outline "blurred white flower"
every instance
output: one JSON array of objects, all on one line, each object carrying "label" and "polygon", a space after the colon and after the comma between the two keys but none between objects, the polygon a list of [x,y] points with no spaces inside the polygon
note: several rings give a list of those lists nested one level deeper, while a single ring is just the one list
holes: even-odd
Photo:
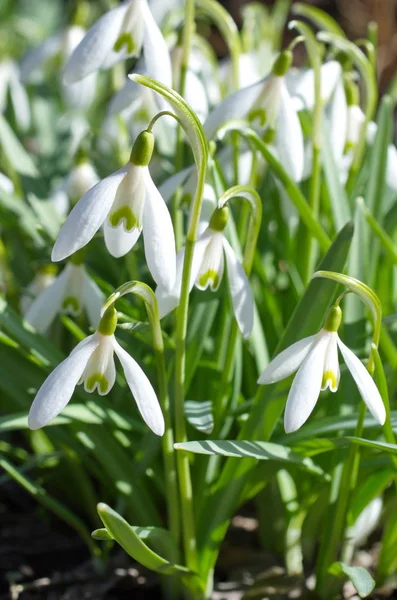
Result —
[{"label": "blurred white flower", "polygon": [[[87,244],[104,223],[105,245],[113,257],[121,257],[131,250],[143,231],[146,261],[154,280],[167,289],[171,289],[174,284],[176,267],[175,240],[170,214],[158,190],[152,180],[148,167],[153,150],[154,138],[152,133],[144,132],[137,139],[132,150],[130,162],[124,167],[102,180],[89,190],[74,207],[61,229],[52,252],[52,260],[56,262],[66,258]],[[139,154],[143,147],[143,155]]]},{"label": "blurred white flower", "polygon": [[129,0],[106,13],[95,22],[72,54],[64,71],[64,80],[66,84],[72,84],[83,79],[88,75],[102,68],[109,68],[116,63],[129,57],[139,57],[143,51],[144,60],[147,74],[171,87],[172,83],[170,59],[166,42],[150,11],[147,0]]},{"label": "blurred white flower", "polygon": [[363,545],[371,534],[377,527],[381,514],[383,506],[383,502],[381,497],[377,497],[370,502],[359,515],[353,525],[347,529],[346,536],[347,538],[351,538],[355,547]]},{"label": "blurred white flower", "polygon": [[40,269],[33,279],[22,293],[20,301],[20,310],[25,317],[27,311],[32,304],[35,298],[51,285],[53,284],[56,278],[54,268],[51,264],[51,266]]},{"label": "blurred white flower", "polygon": [[13,193],[15,189],[12,180],[2,173],[0,171],[0,190],[8,194],[12,194]]},{"label": "blurred white flower", "polygon": [[204,129],[208,138],[212,138],[220,127],[231,120],[244,118],[248,118],[272,144],[281,163],[295,181],[300,181],[303,175],[304,159],[304,147],[302,130],[296,109],[286,85],[286,74],[292,59],[290,52],[282,52],[274,63],[272,73],[263,80],[248,87],[241,89],[227,98],[211,112],[204,124]]},{"label": "blurred white flower", "polygon": [[[209,223],[195,244],[189,283],[189,292],[195,286],[202,291],[208,288],[212,291],[216,291],[221,283],[226,261],[228,286],[230,291],[235,317],[240,330],[244,338],[249,338],[253,325],[254,305],[252,293],[247,276],[233,249],[227,240],[223,231],[227,221],[227,207],[222,207],[214,212]],[[178,306],[180,300],[185,249],[181,249],[177,256],[177,264],[175,285],[170,291],[161,286],[156,289],[160,319]]]},{"label": "blurred white flower", "polygon": [[136,362],[117,342],[114,335],[117,320],[108,319],[106,312],[96,332],[78,344],[69,356],[52,372],[39,389],[31,407],[28,418],[28,424],[31,429],[38,429],[48,424],[60,413],[70,400],[77,384],[84,383],[84,387],[87,392],[93,392],[97,390],[100,395],[105,395],[110,392],[115,382],[116,373],[114,359],[115,352],[121,363],[127,383],[134,397],[143,419],[153,432],[158,435],[164,435],[164,419],[156,395],[150,382],[141,368]]},{"label": "blurred white flower", "polygon": [[[21,76],[24,81],[33,83],[37,83],[45,79],[45,68],[49,61],[59,55],[61,66],[64,66],[75,49],[84,37],[87,32],[81,27],[76,25],[72,25],[56,35],[44,41],[41,45],[27,53],[24,58],[21,65]],[[60,87],[62,97],[66,105],[72,109],[77,110],[84,110],[88,108],[93,101],[96,91],[97,80],[95,72],[77,83],[70,85],[66,85],[61,78]]]},{"label": "blurred white flower", "polygon": [[[100,313],[105,297],[95,282],[89,276],[83,264],[76,264],[69,262],[61,274],[57,277],[39,293],[27,309],[24,315],[25,320],[29,323],[40,333],[45,333],[57,314],[67,314],[77,317],[85,310],[92,327],[97,327],[100,317]],[[43,285],[49,281],[37,280],[32,288],[37,288],[38,284]]]},{"label": "blurred white flower", "polygon": [[0,62],[0,114],[5,112],[7,105],[7,95],[9,90],[12,107],[14,114],[16,123],[20,130],[24,132],[29,129],[31,122],[31,114],[28,96],[21,82],[19,65],[11,60],[7,59]]},{"label": "blurred white flower", "polygon": [[273,359],[259,377],[258,383],[262,385],[274,383],[286,378],[297,371],[288,396],[284,419],[284,426],[287,433],[295,431],[305,423],[316,405],[320,392],[328,388],[333,392],[337,392],[340,376],[338,353],[339,349],[365,403],[375,419],[383,426],[386,416],[384,404],[374,381],[363,364],[355,355],[340,339],[337,333],[341,319],[341,311],[339,307],[334,307],[329,313],[322,329],[316,334],[303,339],[295,343],[283,351]]}]

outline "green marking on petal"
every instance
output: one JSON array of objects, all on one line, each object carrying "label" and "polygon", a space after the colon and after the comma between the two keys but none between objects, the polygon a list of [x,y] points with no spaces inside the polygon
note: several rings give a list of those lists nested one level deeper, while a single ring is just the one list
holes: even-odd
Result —
[{"label": "green marking on petal", "polygon": [[257,108],[251,110],[248,115],[248,120],[251,122],[258,120],[259,122],[259,126],[264,127],[267,121],[267,115],[265,109],[261,108]]},{"label": "green marking on petal", "polygon": [[215,270],[211,269],[205,273],[200,276],[198,280],[199,285],[204,288],[209,284],[212,291],[216,291],[218,287],[220,282],[219,275]]},{"label": "green marking on petal", "polygon": [[100,392],[103,394],[107,392],[109,386],[109,382],[103,374],[99,373],[95,373],[86,379],[85,384],[86,389],[90,392],[94,391],[96,385],[98,385]]},{"label": "green marking on petal", "polygon": [[65,298],[64,298],[62,302],[62,307],[61,307],[63,312],[70,312],[73,314],[78,314],[81,310],[81,308],[79,300],[74,296],[69,296]]},{"label": "green marking on petal", "polygon": [[135,228],[139,228],[140,224],[138,218],[134,214],[129,206],[123,206],[113,212],[109,216],[109,221],[112,227],[117,227],[124,219],[124,223],[126,231],[130,231]]},{"label": "green marking on petal", "polygon": [[263,141],[268,144],[274,143],[273,142],[275,138],[275,134],[276,132],[274,128],[269,128],[271,127],[267,128],[263,136]]},{"label": "green marking on petal", "polygon": [[134,51],[136,47],[134,40],[131,34],[127,32],[125,32],[120,35],[116,41],[113,48],[115,52],[120,52],[125,45],[128,54],[132,54]]},{"label": "green marking on petal", "polygon": [[321,388],[325,388],[326,387],[328,383],[331,390],[335,390],[337,387],[337,379],[335,373],[329,370],[328,370],[323,373]]}]

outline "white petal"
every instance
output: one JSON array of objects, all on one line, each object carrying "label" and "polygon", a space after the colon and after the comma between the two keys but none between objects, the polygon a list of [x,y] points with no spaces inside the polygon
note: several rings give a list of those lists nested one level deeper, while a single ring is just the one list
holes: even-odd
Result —
[{"label": "white petal", "polygon": [[186,77],[186,84],[184,97],[186,101],[192,108],[202,123],[204,121],[208,114],[208,101],[206,92],[203,83],[199,78],[192,70],[188,70]]},{"label": "white petal", "polygon": [[302,339],[288,347],[275,357],[267,366],[261,374],[257,382],[262,385],[274,383],[286,378],[293,374],[297,370],[308,355],[316,338],[316,334]]},{"label": "white petal", "polygon": [[83,290],[84,304],[90,324],[93,328],[97,327],[99,323],[102,305],[104,304],[105,296],[97,285],[85,271],[83,282]]},{"label": "white petal", "polygon": [[142,13],[145,25],[145,30],[143,44],[144,59],[146,68],[146,74],[151,77],[160,81],[169,87],[172,87],[172,73],[170,56],[167,45],[163,36],[151,13],[150,8],[145,0],[142,3]]},{"label": "white petal", "polygon": [[94,100],[97,83],[97,73],[92,73],[81,80],[71,84],[64,84],[62,81],[61,88],[62,96],[65,103],[71,108],[77,110],[83,110],[88,108]]},{"label": "white petal", "polygon": [[116,228],[111,226],[106,218],[104,225],[104,236],[106,247],[111,255],[116,258],[123,256],[131,250],[137,241],[141,233],[141,229],[135,229],[129,232],[125,231],[123,224],[118,225]]},{"label": "white petal", "polygon": [[343,358],[355,381],[361,396],[374,418],[382,425],[384,424],[386,417],[386,413],[383,401],[376,385],[373,379],[363,364],[349,348],[338,338],[337,342]]},{"label": "white petal", "polygon": [[64,33],[60,32],[46,40],[39,46],[27,53],[23,58],[21,64],[21,79],[25,82],[36,82],[42,78],[42,72],[46,62],[60,51],[63,34]]},{"label": "white petal", "polygon": [[28,424],[31,429],[37,429],[43,427],[54,419],[63,409],[69,401],[90,357],[98,345],[98,339],[94,336],[90,336],[78,344],[69,357],[64,360],[49,376],[45,381],[39,390],[34,400],[29,413],[28,420]]},{"label": "white petal", "polygon": [[92,393],[96,391],[99,395],[103,396],[108,394],[114,385],[116,377],[116,373],[114,359],[114,335],[108,336],[96,332],[94,336],[100,341],[92,354],[78,383],[84,383],[85,392]]},{"label": "white petal", "polygon": [[140,89],[140,85],[134,82],[129,79],[127,79],[123,87],[114,95],[112,97],[108,107],[108,116],[118,114],[126,109],[130,108],[131,104],[138,98]]},{"label": "white petal", "polygon": [[325,355],[324,361],[322,385],[321,390],[326,390],[329,386],[330,392],[336,392],[338,388],[340,377],[340,371],[338,358],[337,341],[337,333],[331,333]]},{"label": "white petal", "polygon": [[302,178],[304,166],[304,146],[303,135],[298,115],[294,107],[290,96],[284,83],[281,89],[281,95],[279,113],[277,124],[276,133],[275,144],[280,161],[293,180],[299,182]]},{"label": "white petal", "polygon": [[393,191],[397,191],[397,151],[396,147],[392,144],[388,145],[387,155],[386,178],[387,184]]},{"label": "white petal", "polygon": [[63,79],[66,84],[70,84],[80,80],[100,68],[111,51],[119,35],[122,23],[128,7],[128,3],[124,3],[106,13],[89,29],[84,37],[71,56],[66,66]]},{"label": "white petal", "polygon": [[288,398],[284,418],[284,425],[286,433],[290,433],[300,428],[307,420],[316,405],[320,392],[322,380],[325,354],[329,340],[329,335],[326,331],[322,333],[303,362],[295,377]]},{"label": "white petal", "polygon": [[164,432],[164,420],[159,403],[153,388],[149,380],[141,368],[131,356],[114,340],[114,349],[122,365],[127,383],[133,395],[143,419],[151,430],[157,435],[162,436]]},{"label": "white petal", "polygon": [[342,158],[344,151],[346,140],[347,129],[348,113],[346,97],[342,81],[339,81],[336,87],[329,110],[330,128],[329,126],[331,145],[336,163],[337,165]]},{"label": "white petal", "polygon": [[195,284],[199,289],[204,290],[208,287],[213,291],[217,290],[222,280],[224,269],[224,259],[223,246],[224,234],[221,232],[213,232],[210,240],[206,247],[202,262],[196,279]]},{"label": "white petal", "polygon": [[156,283],[162,287],[171,290],[174,285],[176,276],[176,261],[175,240],[172,222],[168,209],[156,186],[153,182],[148,169],[145,174],[145,187],[146,193],[143,220],[143,230],[145,253],[146,258],[149,269]]},{"label": "white petal", "polygon": [[91,240],[102,224],[109,212],[116,195],[117,190],[126,173],[127,167],[124,167],[102,180],[87,192],[75,206],[62,227],[60,231],[52,252],[52,261],[56,262],[64,259],[72,254],[84,246]]},{"label": "white petal", "polygon": [[19,70],[13,64],[13,71],[10,80],[10,94],[13,106],[16,121],[21,130],[25,131],[29,129],[31,122],[31,114],[28,96],[25,89],[22,85],[19,78],[20,77]]},{"label": "white petal", "polygon": [[254,313],[254,301],[249,281],[241,264],[238,260],[233,249],[224,237],[223,243],[226,259],[228,280],[235,317],[240,330],[244,338],[248,338],[251,334],[253,325]]},{"label": "white petal", "polygon": [[[305,108],[311,110],[314,106],[314,74],[311,68],[306,70],[293,70],[287,73],[286,80],[289,92],[294,98],[296,107],[299,106],[298,110]],[[332,94],[341,75],[341,65],[336,61],[330,61],[323,64],[321,68],[321,98],[324,104],[328,102]],[[299,104],[295,101],[299,99]]]},{"label": "white petal", "polygon": [[247,115],[263,87],[266,79],[258,82],[246,88],[243,88],[228,97],[215,108],[209,115],[204,124],[204,130],[208,139],[212,138],[221,126],[231,120],[238,119],[244,119]]},{"label": "white petal", "polygon": [[348,106],[348,118],[346,138],[346,143],[353,145],[357,144],[360,134],[363,123],[365,119],[365,115],[359,106],[355,105]]},{"label": "white petal", "polygon": [[[162,318],[168,314],[178,306],[180,298],[185,249],[183,248],[178,253],[176,257],[176,275],[174,287],[169,291],[161,286],[157,286],[156,293],[160,318]],[[197,241],[195,245],[190,278],[189,290],[190,292],[194,284],[203,259],[206,248],[211,238],[211,234],[207,229]]]},{"label": "white petal", "polygon": [[53,284],[48,287],[42,292],[37,297],[32,303],[24,317],[26,321],[34,327],[39,333],[45,333],[57,314],[61,311],[61,307],[66,287],[68,283],[70,271],[67,266],[60,275],[56,279]]},{"label": "white petal", "polygon": [[188,167],[176,173],[164,181],[158,188],[160,194],[166,203],[168,204],[172,197],[176,191],[187,179],[195,169],[194,165],[193,167]]}]

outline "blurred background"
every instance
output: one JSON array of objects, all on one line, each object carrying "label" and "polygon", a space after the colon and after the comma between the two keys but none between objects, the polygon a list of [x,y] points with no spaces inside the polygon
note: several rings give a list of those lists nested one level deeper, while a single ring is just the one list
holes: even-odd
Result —
[{"label": "blurred background", "polygon": [[[379,49],[378,74],[381,92],[388,86],[396,72],[397,64],[397,0],[307,0],[301,3],[319,7],[326,11],[336,19],[351,39],[357,39],[366,36],[368,23],[374,21],[378,23]],[[237,23],[241,23],[241,7],[249,2],[242,0],[223,0],[222,4],[227,8]],[[214,45],[220,55],[226,54],[226,49],[220,36],[214,35]],[[274,5],[274,0],[263,0],[258,3],[270,6]],[[294,54],[299,58],[299,48],[302,52],[304,48],[298,46]]]}]

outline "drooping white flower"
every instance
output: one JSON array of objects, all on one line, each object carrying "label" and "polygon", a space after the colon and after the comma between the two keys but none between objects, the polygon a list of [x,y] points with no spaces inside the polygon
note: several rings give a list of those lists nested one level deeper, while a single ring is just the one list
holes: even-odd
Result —
[{"label": "drooping white flower", "polygon": [[88,31],[71,56],[64,72],[64,80],[68,85],[83,79],[88,75],[102,68],[109,68],[119,61],[131,57],[139,57],[143,51],[147,74],[169,86],[172,85],[170,60],[167,45],[158,26],[155,21],[146,0],[129,0],[101,16]]},{"label": "drooping white flower", "polygon": [[[208,99],[205,87],[202,81],[189,65],[186,75],[184,94],[184,98],[198,116],[202,123],[208,115]],[[173,76],[173,85],[175,89],[179,89],[183,54],[183,48],[179,45],[174,47],[171,53],[171,60]]]},{"label": "drooping white flower", "polygon": [[8,92],[9,92],[12,106],[16,122],[21,131],[25,131],[29,129],[31,122],[31,114],[28,96],[20,80],[20,71],[18,65],[14,61],[8,60],[4,60],[0,62],[0,113],[4,113],[6,109]]},{"label": "drooping white flower", "polygon": [[[223,231],[226,225],[228,216],[228,207],[223,207],[215,210],[207,227],[200,236],[195,245],[189,284],[189,292],[195,286],[201,290],[209,289],[214,292],[219,288],[224,272],[226,261],[228,287],[230,291],[235,317],[240,330],[244,338],[249,338],[253,327],[254,305],[252,293],[247,276],[233,249],[227,240]],[[166,290],[160,286],[156,289],[160,319],[178,306],[180,300],[184,258],[185,252],[183,248],[177,255],[177,267],[175,285],[171,290]]]},{"label": "drooping white flower", "polygon": [[87,244],[104,223],[105,245],[113,257],[120,257],[129,252],[143,231],[145,254],[148,266],[154,280],[167,289],[171,289],[175,280],[176,259],[174,234],[170,214],[151,177],[148,167],[153,150],[154,138],[151,132],[146,131],[139,135],[132,150],[130,162],[124,167],[102,180],[87,192],[74,207],[61,229],[52,252],[52,260],[56,262],[66,258]]},{"label": "drooping white flower", "polygon": [[348,528],[346,532],[346,537],[352,539],[354,546],[358,547],[363,545],[376,528],[379,522],[383,507],[383,501],[381,497],[376,497],[367,505],[359,515],[353,525]]},{"label": "drooping white flower", "polygon": [[20,301],[20,310],[25,317],[27,311],[34,301],[37,296],[54,283],[56,278],[54,266],[50,265],[40,269],[32,280],[22,293]]},{"label": "drooping white flower", "polygon": [[98,286],[89,276],[83,264],[76,264],[70,261],[61,274],[34,299],[24,315],[25,320],[41,333],[45,333],[57,314],[67,314],[77,317],[85,310],[92,327],[97,327],[100,317],[101,308],[104,301],[104,296]]},{"label": "drooping white flower", "polygon": [[164,435],[164,419],[155,393],[147,377],[141,368],[131,356],[124,350],[116,340],[114,334],[117,322],[116,312],[112,307],[102,318],[97,331],[78,344],[69,356],[52,372],[39,389],[31,407],[28,418],[28,426],[34,430],[43,427],[49,423],[60,413],[70,400],[77,384],[84,383],[84,387],[87,392],[97,391],[100,395],[107,395],[114,385],[116,375],[114,359],[115,352],[122,366],[127,383],[134,397],[143,419],[153,432],[158,435]]},{"label": "drooping white flower", "polygon": [[317,335],[312,335],[297,342],[283,351],[273,359],[259,377],[258,383],[263,385],[277,382],[297,372],[289,393],[284,418],[284,426],[287,433],[295,431],[301,427],[306,421],[315,407],[321,390],[329,389],[333,392],[337,392],[340,376],[338,357],[338,347],[343,357],[344,361],[355,381],[362,398],[375,419],[383,426],[386,416],[384,404],[374,381],[363,364],[355,355],[340,339],[337,332],[341,321],[341,308],[333,307],[330,311],[323,327]]},{"label": "drooping white flower", "polygon": [[286,73],[291,63],[292,57],[290,52],[286,51],[280,54],[273,67],[271,74],[263,80],[248,87],[241,89],[227,98],[210,113],[204,124],[204,129],[208,138],[213,137],[218,129],[224,124],[233,119],[248,118],[260,131],[272,145],[281,163],[295,181],[300,181],[302,177],[304,164],[304,147],[302,130],[298,116],[285,82]]}]

